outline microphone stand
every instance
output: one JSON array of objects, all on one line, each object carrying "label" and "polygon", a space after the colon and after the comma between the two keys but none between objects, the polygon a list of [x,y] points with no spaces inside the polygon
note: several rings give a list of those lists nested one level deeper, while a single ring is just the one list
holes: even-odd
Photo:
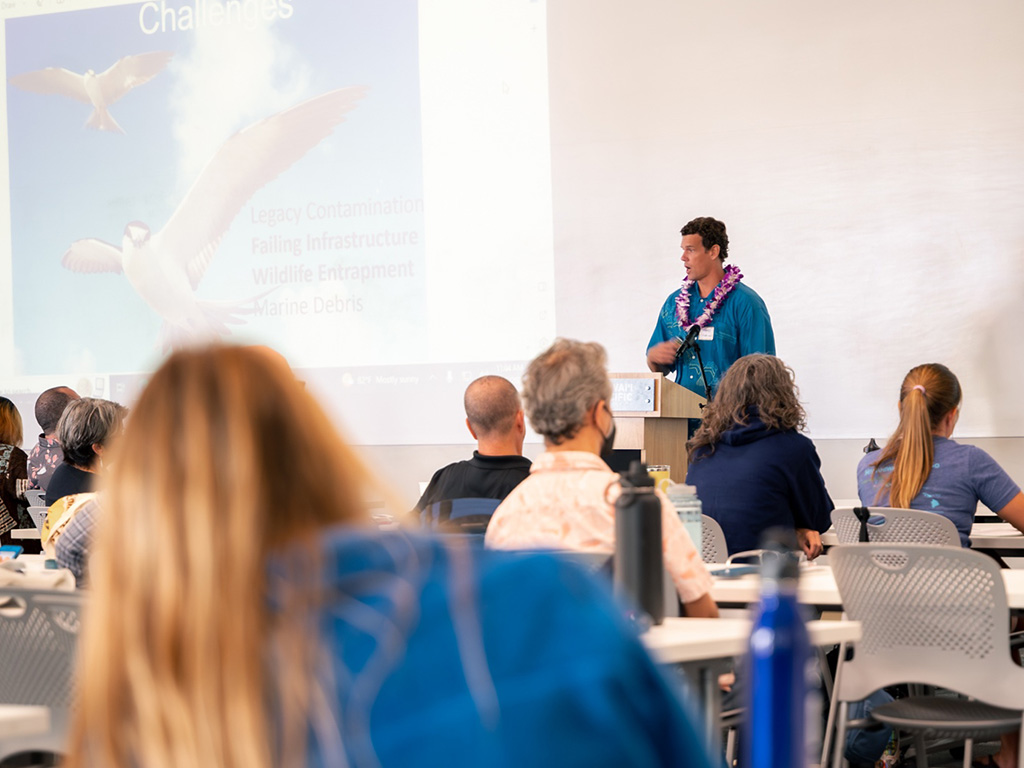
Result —
[{"label": "microphone stand", "polygon": [[[706,373],[703,364],[700,348],[696,338],[683,341],[677,351],[677,359],[681,358],[686,349],[691,347],[694,351],[699,368],[707,402],[712,401],[712,392],[707,380]],[[706,407],[706,403],[700,405],[702,410]]]},{"label": "microphone stand", "polygon": [[[702,382],[705,390],[705,394],[707,402],[710,403],[712,399],[712,392],[707,380],[706,373],[703,364],[702,357],[699,345],[695,340],[692,345],[700,369]],[[702,410],[706,407],[706,403],[700,406]]]}]

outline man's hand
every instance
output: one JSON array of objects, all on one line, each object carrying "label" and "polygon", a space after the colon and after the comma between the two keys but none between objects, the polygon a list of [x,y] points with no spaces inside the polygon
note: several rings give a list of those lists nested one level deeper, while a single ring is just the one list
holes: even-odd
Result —
[{"label": "man's hand", "polygon": [[823,552],[823,548],[819,532],[812,529],[796,529],[796,533],[798,541],[808,560],[813,560]]},{"label": "man's hand", "polygon": [[672,365],[675,361],[676,356],[680,343],[678,340],[670,340],[653,345],[647,352],[647,361],[649,368],[653,371],[659,371]]}]

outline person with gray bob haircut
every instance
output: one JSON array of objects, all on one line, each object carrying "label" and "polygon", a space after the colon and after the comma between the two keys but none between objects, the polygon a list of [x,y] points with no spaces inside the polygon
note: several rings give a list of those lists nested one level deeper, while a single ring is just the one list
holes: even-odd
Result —
[{"label": "person with gray bob haircut", "polygon": [[110,440],[120,434],[128,409],[111,401],[95,398],[81,398],[70,403],[65,409],[57,425],[57,438],[64,452],[64,461],[55,471],[48,487],[46,497],[47,507],[67,495],[88,492],[93,489],[95,473],[101,465],[103,454]]}]

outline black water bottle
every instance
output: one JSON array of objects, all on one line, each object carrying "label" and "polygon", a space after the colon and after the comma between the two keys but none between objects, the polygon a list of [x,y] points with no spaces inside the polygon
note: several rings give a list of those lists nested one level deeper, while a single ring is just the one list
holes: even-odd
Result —
[{"label": "black water bottle", "polygon": [[616,593],[620,594],[650,617],[653,624],[661,624],[664,618],[664,574],[662,545],[661,502],[655,491],[654,479],[649,476],[643,462],[633,461],[628,472],[621,474],[621,493],[615,504],[616,532],[614,563],[614,580]]}]

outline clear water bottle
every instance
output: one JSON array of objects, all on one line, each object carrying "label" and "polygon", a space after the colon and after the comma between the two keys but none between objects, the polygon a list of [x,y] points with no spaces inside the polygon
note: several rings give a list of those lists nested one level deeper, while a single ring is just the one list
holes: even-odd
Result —
[{"label": "clear water bottle", "polygon": [[682,484],[669,484],[667,494],[689,535],[698,551],[701,551],[702,535],[702,506],[697,494],[697,489],[693,486]]},{"label": "clear water bottle", "polygon": [[773,551],[763,557],[760,601],[752,627],[747,666],[749,703],[746,736],[743,740],[746,768],[807,768],[813,743],[809,742],[808,719],[814,710],[809,692],[808,675],[813,669],[810,643],[803,613],[797,601],[799,570],[797,559],[781,542],[768,542],[765,548]]},{"label": "clear water bottle", "polygon": [[615,526],[614,583],[615,591],[641,610],[647,616],[633,616],[643,623],[648,615],[652,624],[661,624],[665,614],[661,511],[661,501],[655,493],[655,480],[649,476],[643,463],[633,460],[628,472],[621,474],[621,493],[615,504]]}]

